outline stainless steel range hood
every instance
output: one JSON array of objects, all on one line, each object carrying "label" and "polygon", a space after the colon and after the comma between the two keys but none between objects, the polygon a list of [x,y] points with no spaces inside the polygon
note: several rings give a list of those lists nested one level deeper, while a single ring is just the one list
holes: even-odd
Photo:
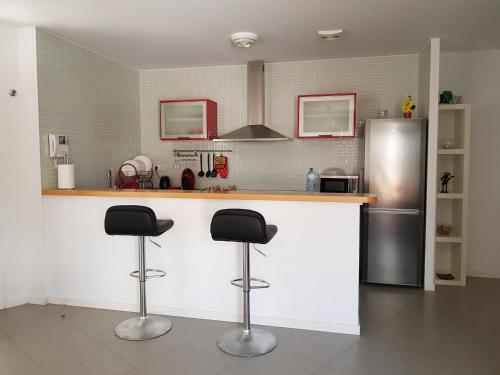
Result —
[{"label": "stainless steel range hood", "polygon": [[247,109],[248,125],[217,138],[213,139],[213,141],[227,142],[228,141],[287,141],[291,139],[274,130],[264,125],[265,113],[264,114],[265,102],[264,69],[264,63],[261,61],[254,61],[247,64]]}]

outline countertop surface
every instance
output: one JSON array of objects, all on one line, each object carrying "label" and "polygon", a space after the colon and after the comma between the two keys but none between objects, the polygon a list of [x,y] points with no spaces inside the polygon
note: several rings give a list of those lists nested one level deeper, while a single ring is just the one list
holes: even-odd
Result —
[{"label": "countertop surface", "polygon": [[108,197],[132,197],[163,198],[200,199],[241,200],[259,200],[282,201],[326,202],[353,203],[359,204],[370,203],[375,203],[377,199],[375,194],[351,194],[329,193],[311,193],[296,191],[280,191],[248,190],[224,191],[211,192],[204,190],[169,190],[147,189],[115,189],[88,188],[84,189],[46,189],[42,190],[42,195],[47,196],[85,196]]}]

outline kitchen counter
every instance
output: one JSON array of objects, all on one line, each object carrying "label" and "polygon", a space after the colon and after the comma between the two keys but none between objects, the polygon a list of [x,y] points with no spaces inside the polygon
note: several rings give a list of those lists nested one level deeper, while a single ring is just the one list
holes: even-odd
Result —
[{"label": "kitchen counter", "polygon": [[252,321],[257,324],[352,334],[359,334],[359,262],[360,206],[377,200],[373,195],[314,193],[283,191],[238,191],[222,192],[167,190],[76,189],[72,190],[44,190],[42,199],[45,247],[49,268],[47,275],[48,299],[51,303],[131,311],[138,309],[137,280],[129,277],[130,271],[137,268],[137,239],[129,236],[107,236],[104,230],[104,219],[107,208],[114,205],[142,205],[152,208],[159,219],[172,219],[175,224],[168,232],[154,239],[162,248],[153,247],[147,240],[147,267],[166,270],[167,278],[151,280],[148,284],[148,308],[150,313],[226,321],[242,321],[241,291],[230,284],[230,280],[241,277],[241,244],[237,243],[212,241],[210,230],[210,224],[215,211],[227,208],[251,209],[260,212],[268,223],[277,225],[278,233],[267,245],[256,245],[268,255],[264,258],[252,250],[252,277],[268,280],[272,286],[268,289],[252,291]]},{"label": "kitchen counter", "polygon": [[171,198],[196,199],[237,200],[281,201],[323,202],[352,203],[362,204],[376,202],[376,196],[372,194],[347,194],[325,193],[311,193],[295,191],[260,191],[244,190],[212,192],[199,190],[171,190],[141,189],[137,190],[131,189],[71,189],[67,190],[55,189],[46,189],[42,191],[42,195],[51,196],[83,196],[118,197]]}]

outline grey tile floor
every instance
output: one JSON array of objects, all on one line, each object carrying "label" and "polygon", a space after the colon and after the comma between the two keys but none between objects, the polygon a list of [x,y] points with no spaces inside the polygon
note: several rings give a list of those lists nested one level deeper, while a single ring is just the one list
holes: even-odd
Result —
[{"label": "grey tile floor", "polygon": [[44,374],[91,375],[198,375],[383,375],[401,374],[416,375],[475,375],[500,374],[500,280],[469,278],[467,288],[439,287],[434,294],[418,290],[362,285],[360,293],[361,336],[334,334],[269,327],[277,336],[279,341],[277,349],[265,356],[253,358],[238,358],[226,355],[216,348],[215,340],[221,333],[236,324],[221,322],[172,317],[174,328],[169,334],[148,342],[128,342],[117,339],[113,333],[114,326],[120,321],[135,314],[123,312],[54,305],[25,305],[0,311],[0,375],[39,375]]}]

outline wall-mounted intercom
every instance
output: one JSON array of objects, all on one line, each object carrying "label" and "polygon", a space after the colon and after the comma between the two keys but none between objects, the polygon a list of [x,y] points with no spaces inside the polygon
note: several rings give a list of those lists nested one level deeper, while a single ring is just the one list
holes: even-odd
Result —
[{"label": "wall-mounted intercom", "polygon": [[56,158],[67,158],[69,154],[69,140],[67,136],[63,135],[59,135],[49,134],[48,138],[49,140],[49,157]]}]

